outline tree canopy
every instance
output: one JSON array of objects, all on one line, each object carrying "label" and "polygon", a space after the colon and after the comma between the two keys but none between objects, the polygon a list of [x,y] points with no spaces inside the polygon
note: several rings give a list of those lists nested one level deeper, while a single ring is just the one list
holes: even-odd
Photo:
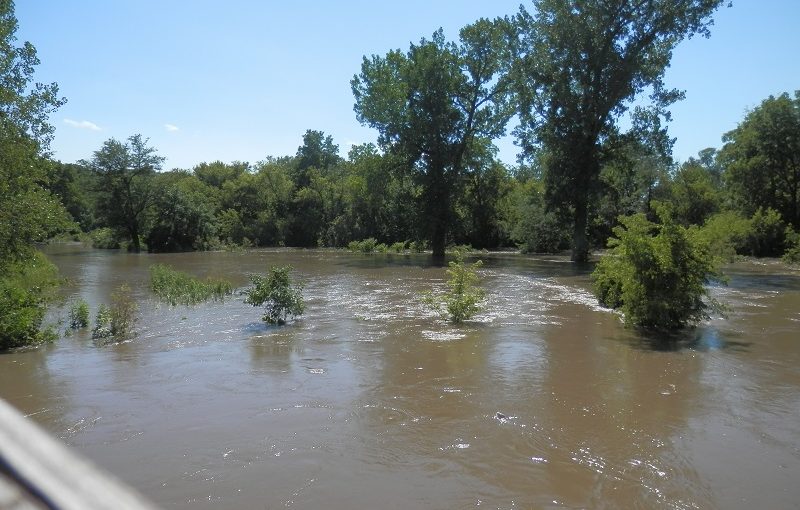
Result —
[{"label": "tree canopy", "polygon": [[604,155],[604,146],[619,130],[618,120],[630,109],[630,102],[646,91],[650,92],[650,106],[633,108],[633,128],[661,135],[649,138],[665,153],[670,144],[661,125],[661,119],[670,119],[666,107],[683,96],[680,91],[666,89],[663,79],[675,46],[683,39],[697,34],[708,35],[712,14],[723,0],[655,0],[646,2],[579,0],[534,0],[532,13],[524,8],[510,21],[516,27],[514,75],[516,79],[521,125],[517,132],[524,150],[530,155],[540,151],[545,153],[545,174],[549,204],[569,207],[573,214],[573,260],[586,260],[589,248],[586,233],[590,196],[597,186]]},{"label": "tree canopy", "polygon": [[126,144],[112,138],[106,141],[100,149],[94,152],[92,159],[84,164],[90,167],[98,176],[103,190],[99,198],[99,208],[106,219],[108,225],[125,231],[130,240],[130,250],[140,252],[140,236],[143,232],[143,224],[147,210],[154,198],[152,179],[155,172],[160,169],[165,158],[156,155],[156,149],[147,145],[149,140],[144,138],[139,134],[129,136]]},{"label": "tree canopy", "polygon": [[723,139],[726,143],[720,153],[720,159],[726,169],[726,180],[735,199],[751,215],[760,207],[770,207],[778,211],[782,217],[796,228],[800,228],[800,91],[796,91],[793,97],[786,93],[768,98],[747,114],[737,128],[725,134]]},{"label": "tree canopy", "polygon": [[351,83],[356,102],[354,107],[359,121],[378,130],[380,144],[384,149],[405,159],[422,190],[421,198],[434,257],[442,257],[453,213],[453,195],[464,171],[468,155],[478,140],[492,140],[503,134],[508,120],[513,112],[509,102],[508,85],[503,72],[508,60],[504,51],[502,23],[480,20],[461,30],[459,43],[447,42],[441,30],[435,32],[430,40],[424,38],[417,44],[411,44],[407,53],[396,49],[382,57],[374,55],[363,60],[360,74],[354,77]]}]

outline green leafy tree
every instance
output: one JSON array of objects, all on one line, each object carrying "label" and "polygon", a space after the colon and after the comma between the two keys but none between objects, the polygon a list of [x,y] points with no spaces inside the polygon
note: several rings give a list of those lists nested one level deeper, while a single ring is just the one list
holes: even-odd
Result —
[{"label": "green leafy tree", "polygon": [[333,139],[330,135],[326,136],[323,131],[313,130],[308,129],[303,136],[303,144],[298,149],[296,155],[293,176],[294,181],[298,188],[307,187],[310,183],[309,169],[314,168],[324,173],[338,165],[343,161],[339,154],[339,146],[333,143]]},{"label": "green leafy tree", "polygon": [[39,63],[34,46],[28,42],[16,47],[17,22],[12,1],[0,0],[0,350],[44,341],[50,336],[40,331],[47,303],[53,298],[57,280],[57,272],[42,254],[34,249],[33,243],[42,241],[73,226],[59,200],[47,190],[50,172],[49,162],[45,160],[54,128],[48,123],[48,116],[66,101],[58,97],[57,84],[33,84],[33,71]]},{"label": "green leafy tree", "polygon": [[682,97],[682,93],[664,88],[663,78],[674,48],[681,40],[695,34],[708,35],[711,15],[724,0],[655,0],[646,2],[581,0],[534,0],[532,14],[523,7],[512,21],[516,28],[514,75],[516,79],[521,125],[517,132],[521,145],[529,156],[541,151],[546,153],[545,176],[549,204],[569,207],[573,217],[573,260],[583,261],[588,258],[589,247],[587,233],[590,198],[597,186],[604,160],[603,143],[619,132],[618,121],[629,109],[630,102],[649,89],[652,104],[635,108],[631,115],[633,129],[661,154],[669,154],[671,144],[660,121],[669,118],[668,105]]},{"label": "green leafy tree", "polygon": [[670,210],[658,204],[656,211],[661,223],[650,222],[643,213],[621,218],[622,225],[614,229],[615,237],[609,240],[610,253],[602,257],[592,275],[595,293],[603,306],[622,310],[626,324],[652,330],[675,330],[708,318],[709,309],[719,309],[718,303],[709,297],[706,284],[721,277],[707,244],[696,230],[689,230],[674,222]]},{"label": "green leafy tree", "polygon": [[722,197],[721,188],[715,184],[715,177],[709,170],[697,160],[692,158],[681,166],[669,182],[669,192],[677,220],[684,225],[701,225],[711,216],[720,210],[722,205]]},{"label": "green leafy tree", "polygon": [[420,197],[434,257],[443,258],[447,238],[453,215],[454,193],[465,170],[466,159],[478,140],[492,140],[503,134],[512,110],[508,105],[507,82],[503,77],[508,58],[505,52],[503,22],[480,21],[461,30],[459,44],[446,42],[441,30],[435,32],[430,40],[422,39],[419,44],[412,44],[406,53],[396,49],[382,57],[374,55],[363,60],[360,74],[354,77],[351,83],[355,99],[355,110],[359,121],[379,131],[379,143],[384,149],[405,159],[422,191]]},{"label": "green leafy tree", "polygon": [[725,181],[734,198],[734,203],[747,215],[752,215],[759,208],[772,208],[779,212],[783,218],[796,229],[800,229],[800,91],[796,91],[793,98],[787,92],[777,97],[771,96],[747,114],[737,128],[726,134],[723,139],[726,143],[720,152],[719,159],[725,170]]},{"label": "green leafy tree", "polygon": [[189,172],[174,171],[154,176],[153,220],[146,237],[148,250],[152,252],[170,252],[207,249],[215,243],[215,199],[220,190],[205,184]]},{"label": "green leafy tree", "polygon": [[507,229],[505,203],[505,199],[512,186],[512,178],[507,168],[501,163],[493,158],[494,154],[489,152],[483,156],[475,159],[464,179],[464,188],[460,201],[464,217],[463,226],[464,230],[463,239],[475,248],[495,248],[508,242],[509,233]]},{"label": "green leafy tree", "polygon": [[245,303],[255,306],[265,306],[265,312],[261,320],[274,325],[284,325],[289,318],[301,316],[304,312],[305,307],[302,295],[302,286],[292,284],[290,275],[291,267],[285,266],[283,267],[271,267],[267,276],[256,275],[252,277],[253,288],[247,289]]},{"label": "green leafy tree", "polygon": [[126,144],[112,138],[106,141],[99,150],[95,151],[91,160],[81,162],[96,172],[101,190],[98,197],[98,212],[109,226],[119,229],[124,232],[130,240],[129,249],[136,252],[140,251],[140,236],[145,234],[147,212],[155,197],[153,179],[155,172],[160,169],[165,158],[156,155],[156,149],[147,145],[149,140],[144,138],[139,134],[129,136]]}]

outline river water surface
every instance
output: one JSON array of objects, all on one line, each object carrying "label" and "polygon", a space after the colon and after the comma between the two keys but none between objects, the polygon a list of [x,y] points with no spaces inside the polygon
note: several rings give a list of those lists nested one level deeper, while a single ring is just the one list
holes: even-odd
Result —
[{"label": "river water surface", "polygon": [[[419,305],[421,291],[444,288],[444,269],[430,266],[425,255],[358,255],[333,251],[258,250],[241,253],[129,254],[56,246],[47,252],[67,278],[66,297],[87,299],[94,313],[118,285],[128,282],[139,304],[138,336],[131,342],[97,348],[84,331],[43,348],[0,355],[0,395],[66,443],[165,508],[303,509],[618,508],[798,508],[800,497],[800,274],[773,264],[740,263],[727,268],[731,283],[713,292],[731,307],[727,319],[717,318],[673,339],[645,338],[623,327],[617,315],[599,307],[589,292],[589,273],[561,258],[487,254],[481,274],[489,299],[482,315],[456,328]],[[223,276],[244,288],[251,273],[263,273],[272,265],[292,264],[296,278],[305,283],[306,315],[285,327],[266,327],[257,308],[242,304],[242,297],[192,307],[159,305],[148,289],[148,266],[163,262],[198,276]]]}]

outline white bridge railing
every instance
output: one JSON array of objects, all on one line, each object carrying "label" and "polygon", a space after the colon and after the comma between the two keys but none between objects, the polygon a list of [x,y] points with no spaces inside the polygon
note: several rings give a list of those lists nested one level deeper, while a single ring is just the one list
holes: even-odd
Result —
[{"label": "white bridge railing", "polygon": [[156,510],[154,506],[130,489],[75,454],[50,436],[30,420],[25,417],[0,398],[0,510]]}]

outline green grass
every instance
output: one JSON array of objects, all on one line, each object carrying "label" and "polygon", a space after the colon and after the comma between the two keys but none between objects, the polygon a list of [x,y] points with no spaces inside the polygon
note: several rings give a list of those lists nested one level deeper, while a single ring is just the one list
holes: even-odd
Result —
[{"label": "green grass", "polygon": [[160,299],[174,306],[179,304],[190,305],[201,303],[212,299],[221,301],[233,292],[233,286],[229,281],[221,279],[207,278],[203,280],[173,269],[169,265],[157,264],[150,267],[151,283],[151,289]]}]

